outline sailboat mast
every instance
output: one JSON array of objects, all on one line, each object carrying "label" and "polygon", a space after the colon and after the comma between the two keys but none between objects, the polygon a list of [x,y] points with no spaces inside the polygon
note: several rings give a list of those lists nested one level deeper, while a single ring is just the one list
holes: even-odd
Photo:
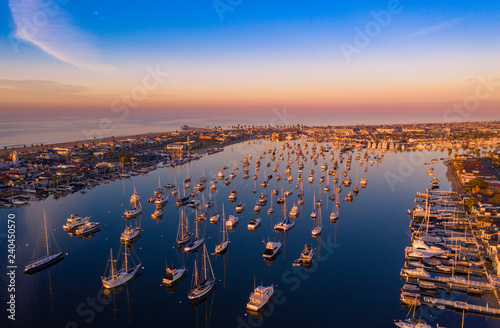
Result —
[{"label": "sailboat mast", "polygon": [[48,238],[47,231],[47,227],[45,211],[44,212],[44,220],[45,234],[46,244],[47,256],[49,256]]},{"label": "sailboat mast", "polygon": [[223,206],[223,215],[222,213],[223,217],[223,243],[226,239],[227,229],[225,221],[225,213],[224,204],[222,204]]},{"label": "sailboat mast", "polygon": [[430,217],[430,211],[428,202],[430,195],[429,196],[429,191],[427,188],[426,207],[426,217],[427,221],[426,228],[426,237],[428,234],[428,228]]},{"label": "sailboat mast", "polygon": [[127,254],[127,246],[125,246],[125,268],[126,272],[128,270],[128,266],[127,257],[128,257]]},{"label": "sailboat mast", "polygon": [[112,248],[110,248],[110,257],[111,273],[111,277],[115,276],[114,275],[114,266],[113,261]]},{"label": "sailboat mast", "polygon": [[198,268],[196,259],[195,258],[194,265],[195,270],[194,273],[194,285],[192,286],[197,286],[199,282],[198,273]]},{"label": "sailboat mast", "polygon": [[203,267],[204,273],[203,271],[204,277],[205,282],[207,279],[207,260],[208,252],[205,245],[204,244],[203,255]]},{"label": "sailboat mast", "polygon": [[179,208],[179,222],[177,236],[177,240],[180,240],[180,238],[183,234],[184,233],[183,224],[183,219],[181,215],[181,211]]}]

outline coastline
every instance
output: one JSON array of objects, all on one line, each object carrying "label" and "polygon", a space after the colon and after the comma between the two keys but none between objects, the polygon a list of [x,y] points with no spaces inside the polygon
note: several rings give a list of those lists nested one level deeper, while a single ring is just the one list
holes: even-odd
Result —
[{"label": "coastline", "polygon": [[[39,145],[31,147],[31,146],[10,147],[0,149],[0,156],[5,156],[9,152],[15,151],[20,152],[27,152],[40,151],[46,148],[57,148],[55,147],[65,148],[74,146],[79,147],[84,144],[92,143],[94,139],[88,139],[86,140],[68,141],[64,142],[48,144]],[[156,133],[150,133],[131,135],[123,136],[114,138],[117,142],[129,139],[129,138],[152,137],[160,136],[170,132],[158,132]],[[113,137],[105,137],[106,138],[95,139],[96,143],[103,143],[112,141]]]}]

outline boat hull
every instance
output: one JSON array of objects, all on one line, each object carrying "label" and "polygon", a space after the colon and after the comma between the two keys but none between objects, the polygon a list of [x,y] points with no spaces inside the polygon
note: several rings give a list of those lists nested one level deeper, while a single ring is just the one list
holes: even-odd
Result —
[{"label": "boat hull", "polygon": [[211,291],[215,286],[215,279],[211,279],[204,284],[205,285],[190,290],[188,294],[188,298],[191,300],[196,300],[201,298],[205,296],[211,292]]},{"label": "boat hull", "polygon": [[204,241],[204,239],[199,239],[201,240],[196,240],[192,243],[183,248],[186,253],[194,252],[195,251],[203,245]]},{"label": "boat hull", "polygon": [[56,254],[55,254],[37,261],[25,267],[24,272],[26,274],[32,274],[38,272],[47,268],[57,263],[62,260],[63,260],[63,253],[61,252]]},{"label": "boat hull", "polygon": [[138,270],[139,266],[134,267],[136,268],[130,269],[126,272],[122,273],[120,273],[120,278],[118,279],[103,278],[102,281],[104,287],[108,289],[119,287],[119,286],[124,284],[130,280],[134,277]]}]

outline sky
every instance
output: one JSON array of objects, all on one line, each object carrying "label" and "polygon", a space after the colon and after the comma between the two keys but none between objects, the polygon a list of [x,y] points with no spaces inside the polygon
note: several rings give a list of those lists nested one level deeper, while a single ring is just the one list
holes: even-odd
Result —
[{"label": "sky", "polygon": [[264,124],[365,124],[462,121],[499,119],[500,81],[500,1],[427,1],[423,0],[355,1],[267,1],[225,0],[185,1],[5,0],[0,6],[0,138],[10,138],[7,144],[17,139],[21,143],[54,129],[59,129],[58,138],[70,137],[77,128],[80,137],[93,129],[101,132],[96,136],[161,129],[167,126],[171,129],[184,122],[200,125],[218,125],[235,123]]}]

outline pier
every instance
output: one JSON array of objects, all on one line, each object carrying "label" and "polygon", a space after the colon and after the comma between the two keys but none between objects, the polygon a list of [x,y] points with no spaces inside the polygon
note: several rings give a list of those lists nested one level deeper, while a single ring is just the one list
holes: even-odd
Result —
[{"label": "pier", "polygon": [[463,310],[465,311],[478,313],[486,315],[496,316],[500,316],[500,309],[494,308],[487,306],[483,306],[475,305],[460,301],[451,301],[443,299],[440,299],[429,297],[424,296],[422,302],[427,305],[434,306],[441,305],[450,308],[458,310]]}]

